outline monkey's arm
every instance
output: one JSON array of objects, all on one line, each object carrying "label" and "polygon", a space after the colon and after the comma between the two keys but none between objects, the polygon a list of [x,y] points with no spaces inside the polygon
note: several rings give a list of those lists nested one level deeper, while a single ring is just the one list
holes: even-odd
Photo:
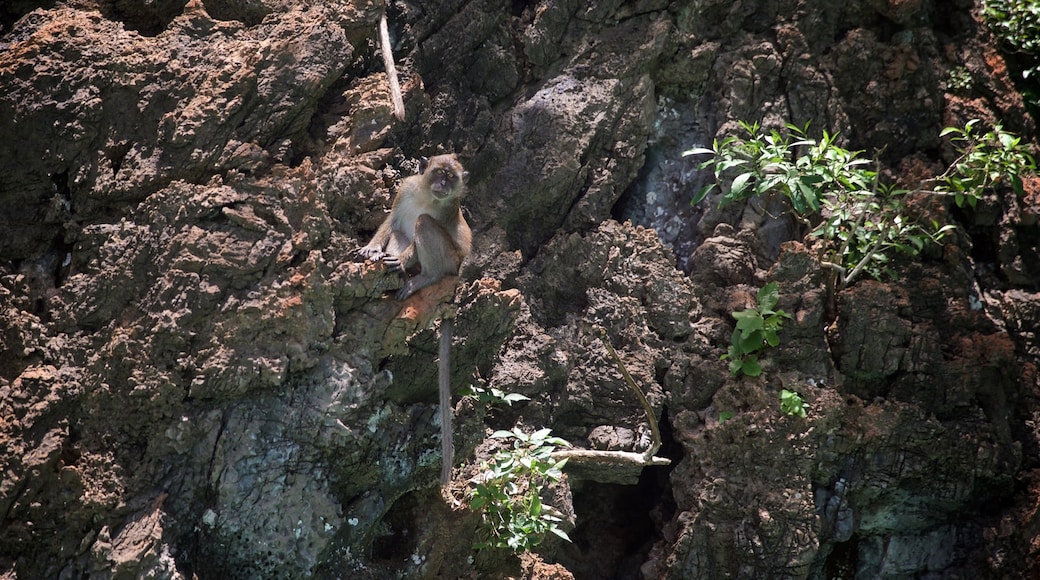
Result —
[{"label": "monkey's arm", "polygon": [[357,255],[362,258],[373,261],[378,261],[384,258],[385,254],[385,249],[392,233],[392,221],[389,215],[383,222],[377,230],[372,239],[366,246],[358,250]]}]

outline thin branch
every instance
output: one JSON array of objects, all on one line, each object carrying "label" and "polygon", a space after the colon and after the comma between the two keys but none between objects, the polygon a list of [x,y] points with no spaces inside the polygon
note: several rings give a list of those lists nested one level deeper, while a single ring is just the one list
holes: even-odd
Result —
[{"label": "thin branch", "polygon": [[392,103],[395,117],[401,121],[405,121],[405,110],[396,68],[394,61],[390,42],[386,12],[385,8],[380,19],[379,28],[380,46],[386,72],[388,77]]},{"label": "thin branch", "polygon": [[844,277],[842,285],[844,287],[848,286],[852,280],[856,278],[866,265],[873,257],[887,236],[890,226],[887,224],[881,231],[877,239],[864,256],[848,275]]},{"label": "thin branch", "polygon": [[662,445],[662,440],[654,412],[645,395],[632,378],[619,356],[609,341],[606,332],[603,328],[599,327],[597,330],[601,341],[604,345],[620,371],[625,381],[636,394],[646,414],[649,425],[651,430],[653,441],[652,447],[644,453],[644,459],[649,460],[659,450]]}]

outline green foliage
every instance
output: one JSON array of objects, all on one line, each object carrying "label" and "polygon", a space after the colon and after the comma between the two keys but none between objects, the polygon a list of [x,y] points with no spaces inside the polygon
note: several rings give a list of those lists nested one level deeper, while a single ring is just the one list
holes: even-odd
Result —
[{"label": "green foliage", "polygon": [[[717,182],[707,186],[697,193],[691,203],[696,204],[721,183],[728,182],[730,187],[723,189],[720,205],[774,192],[782,195],[797,214],[802,215],[819,212],[824,199],[831,191],[847,189],[868,189],[873,180],[873,173],[857,167],[868,162],[857,158],[858,152],[847,151],[833,144],[836,137],[824,132],[821,141],[810,139],[806,134],[807,129],[788,124],[786,136],[775,129],[764,135],[758,123],[751,124],[741,121],[739,125],[749,137],[744,139],[733,136],[714,142],[712,149],[697,148],[684,152],[683,155],[711,154],[713,158],[701,163],[700,168],[713,167]],[[806,153],[792,160],[794,151],[800,147],[807,147]]]},{"label": "green foliage", "polygon": [[759,376],[762,371],[758,358],[758,353],[768,347],[775,347],[780,343],[778,334],[785,318],[790,319],[790,315],[782,310],[773,310],[779,299],[777,283],[768,283],[758,292],[757,299],[758,307],[732,313],[737,323],[731,338],[731,344],[727,353],[720,358],[730,361],[729,366],[730,372],[734,375],[742,374],[753,377]]},{"label": "green foliage", "polygon": [[928,243],[937,243],[955,227],[951,225],[941,226],[934,221],[926,228],[906,215],[905,198],[909,191],[878,184],[876,191],[856,190],[837,190],[830,199],[832,203],[822,222],[811,232],[811,236],[823,238],[829,242],[829,264],[841,273],[841,286],[847,286],[863,272],[874,279],[895,278],[895,273],[889,269],[890,256],[893,252],[916,257]]},{"label": "green foliage", "polygon": [[[1024,55],[1031,63],[1036,63],[1040,53],[1040,5],[1034,0],[984,0],[982,12],[983,19],[996,36]],[[1036,74],[1040,67],[1034,64],[1023,71],[1023,78],[1028,78]]]},{"label": "green foliage", "polygon": [[783,388],[780,393],[780,407],[782,412],[787,415],[805,418],[807,414],[804,401],[801,396],[797,393]]},{"label": "green foliage", "polygon": [[486,389],[473,385],[471,385],[466,395],[475,397],[479,403],[483,405],[498,404],[503,404],[510,406],[515,402],[530,400],[527,396],[517,393],[507,393],[499,389],[491,387]]},{"label": "green foliage", "polygon": [[966,204],[974,209],[981,196],[1007,182],[1017,195],[1024,195],[1021,174],[1035,170],[1035,163],[1022,139],[1006,131],[998,124],[983,135],[977,128],[979,119],[972,119],[963,128],[947,127],[940,133],[940,137],[949,136],[960,156],[946,172],[936,179],[936,192],[952,195],[957,206],[962,207]]},{"label": "green foliage", "polygon": [[698,148],[687,151],[683,155],[712,155],[699,166],[712,169],[717,181],[696,193],[692,203],[700,202],[716,187],[728,183],[721,191],[720,205],[768,194],[778,194],[800,220],[812,227],[811,235],[826,240],[825,264],[840,274],[840,286],[847,286],[863,272],[875,278],[893,274],[887,267],[892,251],[916,256],[928,242],[938,242],[953,226],[942,227],[933,222],[926,227],[907,217],[905,199],[908,191],[882,185],[876,172],[866,167],[870,162],[859,157],[859,152],[846,150],[835,144],[836,137],[824,131],[819,140],[807,136],[808,125],[803,128],[788,124],[786,135],[774,130],[765,135],[758,125],[741,122],[740,126],[747,134],[746,138],[730,137],[715,141],[711,149]]},{"label": "green foliage", "polygon": [[962,66],[958,66],[948,71],[946,78],[946,87],[948,91],[956,93],[965,93],[969,92],[973,84],[973,77],[966,67]]},{"label": "green foliage", "polygon": [[496,431],[490,437],[512,440],[512,448],[498,451],[483,467],[483,472],[472,480],[470,508],[481,512],[482,525],[475,549],[508,548],[516,552],[526,551],[540,544],[546,533],[552,533],[566,540],[571,541],[557,523],[563,520],[556,515],[556,510],[542,503],[541,496],[546,485],[562,480],[562,468],[567,460],[554,461],[550,454],[559,446],[569,447],[570,443],[560,438],[550,436],[550,429],[542,429],[528,435],[515,428],[510,431]]}]

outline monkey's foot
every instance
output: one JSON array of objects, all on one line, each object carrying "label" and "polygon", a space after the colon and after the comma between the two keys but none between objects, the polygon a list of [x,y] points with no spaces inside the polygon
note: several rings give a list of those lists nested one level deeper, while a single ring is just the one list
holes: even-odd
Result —
[{"label": "monkey's foot", "polygon": [[410,284],[411,280],[410,279],[395,295],[395,299],[398,301],[404,301],[419,288],[412,287],[414,286]]}]

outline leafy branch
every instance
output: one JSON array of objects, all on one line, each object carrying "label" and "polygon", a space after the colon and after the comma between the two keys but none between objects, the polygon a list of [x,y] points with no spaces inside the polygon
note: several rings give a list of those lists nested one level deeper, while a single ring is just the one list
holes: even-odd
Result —
[{"label": "leafy branch", "polygon": [[860,152],[847,150],[836,144],[836,136],[824,131],[819,139],[808,137],[808,128],[787,124],[785,134],[773,129],[765,134],[757,123],[739,122],[745,137],[730,136],[714,142],[712,148],[696,148],[686,151],[683,155],[711,155],[698,166],[713,171],[716,181],[696,193],[691,203],[698,203],[716,188],[721,190],[719,206],[761,195],[777,195],[797,218],[811,227],[810,235],[827,241],[823,264],[838,274],[840,288],[849,285],[864,273],[876,278],[891,273],[887,267],[892,252],[916,255],[929,243],[938,243],[953,227],[931,222],[928,227],[908,218],[906,208],[906,197],[909,191],[881,184],[878,170],[870,170],[870,161],[860,157]]},{"label": "leafy branch", "polygon": [[1040,8],[1033,0],[982,0],[982,18],[997,37],[1001,39],[1018,52],[1017,56],[1026,63],[1021,75],[1027,79],[1036,74],[1040,67],[1037,63],[1040,56]]},{"label": "leafy branch", "polygon": [[947,127],[940,133],[940,137],[949,136],[960,156],[944,173],[935,179],[936,185],[934,193],[952,195],[957,206],[962,207],[966,204],[973,209],[983,195],[1004,183],[1008,183],[1017,196],[1025,195],[1022,174],[1035,170],[1035,161],[1020,138],[1004,130],[1000,124],[995,124],[990,131],[983,133],[977,129],[978,119],[967,121],[965,128]]}]

